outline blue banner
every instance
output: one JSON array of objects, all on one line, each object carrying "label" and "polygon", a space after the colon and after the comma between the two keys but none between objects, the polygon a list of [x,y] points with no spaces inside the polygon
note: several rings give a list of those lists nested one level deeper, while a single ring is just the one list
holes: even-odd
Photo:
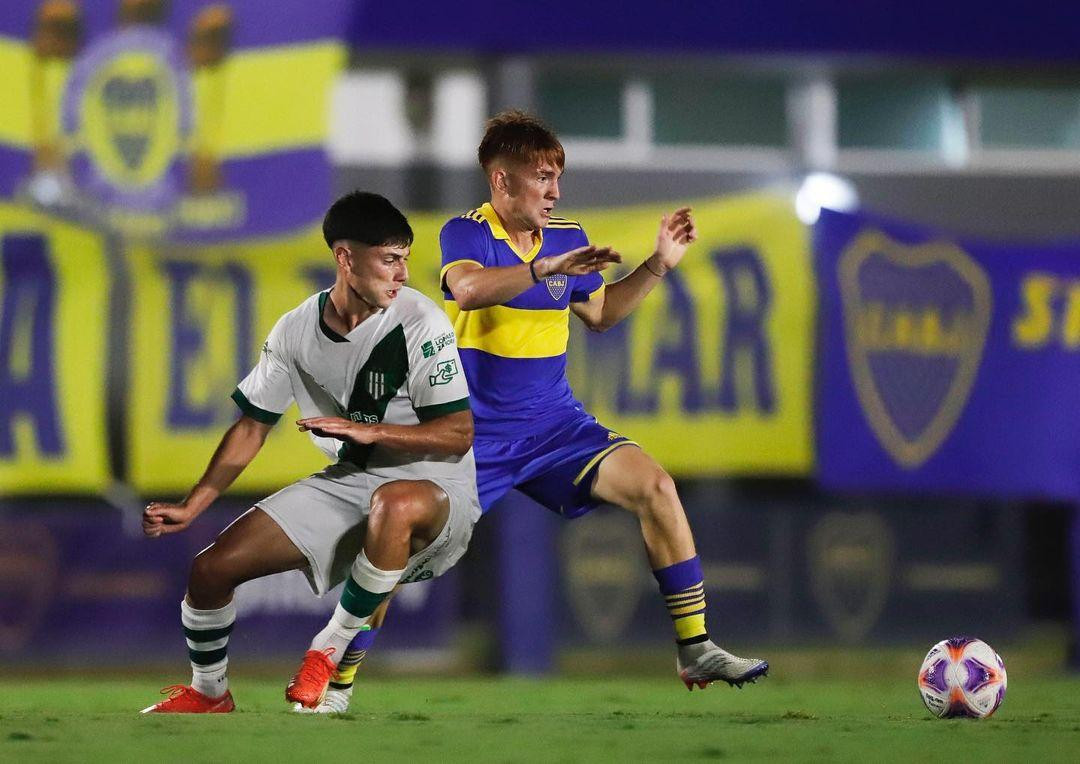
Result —
[{"label": "blue banner", "polygon": [[992,244],[868,216],[825,211],[815,230],[815,245],[819,282],[821,339],[817,399],[819,474],[824,485],[837,490],[892,490],[1080,500],[1080,432],[1076,405],[1080,388],[1080,242],[1049,245]]}]

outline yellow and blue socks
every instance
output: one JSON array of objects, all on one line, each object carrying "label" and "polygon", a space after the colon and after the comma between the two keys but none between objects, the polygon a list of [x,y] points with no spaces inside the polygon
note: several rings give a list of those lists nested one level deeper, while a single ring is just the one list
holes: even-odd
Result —
[{"label": "yellow and blue socks", "polygon": [[706,607],[702,569],[699,557],[695,556],[687,560],[653,571],[676,632],[676,642],[681,646],[705,642],[709,639],[705,623],[705,613]]},{"label": "yellow and blue socks", "polygon": [[367,625],[373,613],[398,583],[405,570],[382,570],[374,566],[368,559],[365,552],[361,552],[354,562],[340,599],[328,624],[312,641],[310,649],[320,651],[332,650],[327,656],[336,665],[342,661],[349,645],[363,626]]},{"label": "yellow and blue socks", "polygon": [[329,685],[330,689],[341,691],[348,690],[352,687],[358,667],[374,644],[378,629],[363,626],[347,647],[335,673],[332,677]]},{"label": "yellow and blue socks", "polygon": [[219,698],[228,690],[227,667],[227,644],[236,618],[236,610],[233,601],[220,609],[202,610],[190,606],[185,599],[181,604],[181,617],[193,673],[191,686],[197,691],[210,698]]}]

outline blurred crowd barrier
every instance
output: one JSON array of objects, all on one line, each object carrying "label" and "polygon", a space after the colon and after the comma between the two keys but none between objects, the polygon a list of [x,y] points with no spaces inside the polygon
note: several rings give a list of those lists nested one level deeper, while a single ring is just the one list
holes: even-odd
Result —
[{"label": "blurred crowd barrier", "polygon": [[[1022,550],[1015,542],[1022,516],[1010,507],[951,502],[794,500],[773,502],[763,512],[760,503],[725,499],[691,483],[683,492],[703,563],[711,620],[730,643],[847,644],[927,643],[944,634],[972,632],[999,641],[1017,636],[1026,623]],[[376,652],[379,661],[410,655],[405,664],[415,671],[462,664],[463,656],[491,653],[509,670],[544,671],[560,650],[585,647],[667,651],[671,627],[644,559],[637,522],[626,512],[604,507],[570,524],[513,495],[483,519],[465,560],[445,577],[404,587],[393,603]],[[149,541],[140,534],[137,513],[125,513],[93,500],[43,499],[33,502],[9,501],[0,523],[0,663],[48,663],[55,668],[91,669],[98,666],[185,665],[185,645],[179,630],[179,607],[191,558],[249,503],[227,498],[185,532]],[[237,590],[238,622],[229,648],[237,666],[299,656],[334,606],[338,590],[316,599],[298,571],[246,583]],[[523,520],[541,529],[524,543],[505,544]],[[523,575],[498,562],[503,550],[528,571]],[[927,538],[965,540],[963,545],[927,543]],[[541,651],[518,657],[522,640]],[[461,630],[466,623],[488,627],[481,633]],[[480,636],[466,651],[463,636]]]}]

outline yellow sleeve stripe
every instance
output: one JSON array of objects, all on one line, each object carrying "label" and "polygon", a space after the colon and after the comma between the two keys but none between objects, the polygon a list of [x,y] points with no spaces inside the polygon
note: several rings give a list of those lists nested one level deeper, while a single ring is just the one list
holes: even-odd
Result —
[{"label": "yellow sleeve stripe", "polygon": [[471,311],[462,311],[453,300],[446,300],[445,309],[454,327],[459,348],[480,350],[500,357],[524,359],[559,356],[565,353],[569,334],[569,310],[531,310],[498,305]]},{"label": "yellow sleeve stripe", "polygon": [[573,481],[573,485],[578,485],[590,471],[595,466],[610,453],[621,446],[630,445],[639,446],[636,442],[628,440],[624,440],[611,445],[598,453],[586,464],[578,474]]},{"label": "yellow sleeve stripe", "polygon": [[483,223],[484,218],[476,208],[460,216],[461,218],[466,219],[472,220],[479,223]]},{"label": "yellow sleeve stripe", "polygon": [[[200,129],[208,119],[214,124],[212,145],[203,146],[224,159],[323,145],[326,139],[331,85],[346,61],[345,47],[337,42],[319,42],[241,50],[225,59],[215,95],[223,95],[221,113],[215,114],[211,104],[195,103],[198,139],[207,140],[206,132]],[[37,63],[30,45],[24,41],[0,36],[0,103],[4,103],[4,115],[0,122],[0,143],[30,149],[34,143],[34,112],[44,106],[34,103],[36,97],[30,86]],[[60,88],[48,95],[58,101],[45,107],[59,109]],[[204,89],[196,89],[195,98],[203,101]]]},{"label": "yellow sleeve stripe", "polygon": [[577,224],[573,223],[563,223],[549,222],[546,228],[553,229],[561,229],[574,230],[572,229],[580,230],[581,226]]},{"label": "yellow sleeve stripe", "polygon": [[477,261],[469,259],[461,259],[449,263],[442,268],[440,272],[439,281],[441,285],[446,273],[453,267],[467,263],[471,263],[484,268],[483,264]]},{"label": "yellow sleeve stripe", "polygon": [[606,283],[601,283],[596,289],[589,293],[589,300],[604,292],[606,288]]}]

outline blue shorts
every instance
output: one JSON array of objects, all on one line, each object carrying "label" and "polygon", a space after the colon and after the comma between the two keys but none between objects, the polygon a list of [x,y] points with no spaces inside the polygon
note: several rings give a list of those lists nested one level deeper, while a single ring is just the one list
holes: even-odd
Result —
[{"label": "blue shorts", "polygon": [[610,453],[621,446],[637,444],[599,424],[596,419],[582,410],[575,409],[568,423],[533,437],[504,441],[475,439],[474,443],[479,499],[485,512],[508,492],[515,488],[551,510],[568,518],[579,517],[601,503],[591,496],[592,478],[601,461]]}]

